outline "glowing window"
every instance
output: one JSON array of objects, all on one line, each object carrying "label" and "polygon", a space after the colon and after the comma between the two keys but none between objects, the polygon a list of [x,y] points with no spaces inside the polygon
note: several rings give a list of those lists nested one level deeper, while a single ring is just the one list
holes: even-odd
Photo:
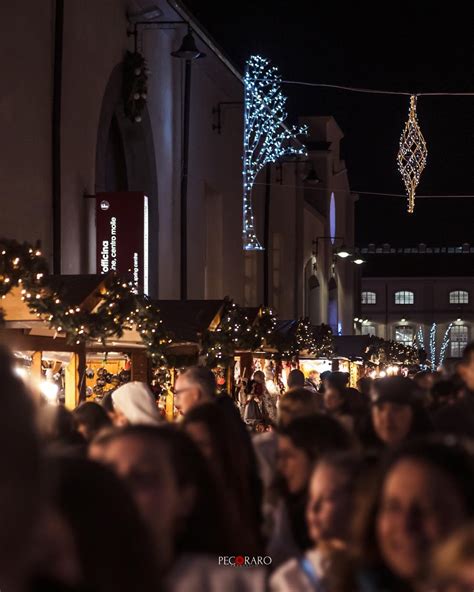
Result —
[{"label": "glowing window", "polygon": [[410,291],[399,291],[395,293],[395,304],[407,305],[411,305],[414,304],[414,292]]},{"label": "glowing window", "polygon": [[469,302],[469,295],[467,291],[461,290],[457,290],[455,291],[451,291],[449,294],[449,303],[452,304],[468,304]]},{"label": "glowing window", "polygon": [[363,291],[361,294],[361,304],[376,304],[377,298],[376,293],[371,291]]}]

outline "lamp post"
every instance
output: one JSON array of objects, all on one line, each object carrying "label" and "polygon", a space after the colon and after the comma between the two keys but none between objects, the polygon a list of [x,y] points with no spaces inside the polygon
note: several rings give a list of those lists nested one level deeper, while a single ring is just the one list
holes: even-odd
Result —
[{"label": "lamp post", "polygon": [[206,54],[198,50],[195,41],[190,24],[184,21],[139,21],[134,23],[133,31],[127,34],[134,36],[135,53],[137,50],[138,26],[157,25],[187,25],[187,31],[178,50],[171,52],[171,56],[185,61],[185,72],[184,83],[182,140],[181,161],[180,209],[180,300],[186,300],[188,296],[187,275],[187,207],[188,174],[189,152],[190,105],[191,93],[191,64],[194,60],[206,57]]},{"label": "lamp post", "polygon": [[185,61],[184,98],[184,108],[182,138],[182,158],[181,179],[180,202],[180,234],[181,240],[180,247],[180,296],[181,300],[186,300],[188,295],[187,282],[187,199],[188,177],[189,149],[190,100],[191,96],[191,64],[193,60],[205,57],[205,54],[201,52],[197,49],[193,35],[190,27],[188,24],[188,32],[184,37],[179,49],[171,53],[172,56]]}]

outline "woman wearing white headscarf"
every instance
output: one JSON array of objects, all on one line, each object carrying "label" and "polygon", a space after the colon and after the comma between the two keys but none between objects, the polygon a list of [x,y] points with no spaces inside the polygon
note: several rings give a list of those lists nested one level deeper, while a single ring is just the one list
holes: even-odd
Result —
[{"label": "woman wearing white headscarf", "polygon": [[143,382],[133,381],[123,385],[113,392],[112,399],[116,418],[114,422],[118,425],[157,425],[163,421],[155,401],[153,394],[147,384]]}]

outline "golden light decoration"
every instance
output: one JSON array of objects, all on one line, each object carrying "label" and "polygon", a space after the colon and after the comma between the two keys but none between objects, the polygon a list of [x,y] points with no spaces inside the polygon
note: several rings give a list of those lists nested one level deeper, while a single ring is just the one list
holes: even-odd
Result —
[{"label": "golden light decoration", "polygon": [[421,174],[426,166],[427,154],[427,149],[425,140],[419,126],[418,122],[416,109],[417,97],[413,94],[410,98],[410,103],[409,116],[400,139],[400,146],[397,158],[398,166],[406,188],[408,196],[408,212],[413,214],[415,203],[415,192],[420,180]]}]

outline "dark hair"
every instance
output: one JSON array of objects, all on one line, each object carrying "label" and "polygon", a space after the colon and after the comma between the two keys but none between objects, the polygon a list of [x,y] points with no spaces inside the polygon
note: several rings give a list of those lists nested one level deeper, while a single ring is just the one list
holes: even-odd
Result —
[{"label": "dark hair", "polygon": [[171,469],[173,470],[178,487],[183,488],[190,486],[195,488],[196,495],[191,513],[187,518],[185,526],[175,542],[175,552],[179,554],[185,552],[196,553],[223,554],[227,551],[231,551],[233,542],[230,538],[227,526],[227,521],[223,505],[225,501],[219,494],[218,488],[212,477],[206,461],[199,450],[190,437],[176,426],[171,424],[167,424],[159,427],[143,425],[128,426],[112,437],[111,441],[116,439],[130,437],[146,440],[150,446],[154,444],[165,448]]},{"label": "dark hair", "polygon": [[[427,412],[423,407],[420,392],[413,380],[399,376],[393,376],[379,379],[374,381],[373,388],[377,396],[372,404],[381,404],[384,402],[392,402],[411,407],[413,414],[410,428],[407,436],[407,440],[422,436],[433,431],[433,424],[431,419]],[[376,433],[371,420],[367,428],[367,432],[364,436],[364,440],[367,445],[383,446],[383,445]]]},{"label": "dark hair", "polygon": [[105,409],[96,403],[92,402],[84,402],[73,411],[73,416],[76,427],[81,424],[85,424],[87,433],[86,437],[89,441],[102,429],[111,425],[111,421]]},{"label": "dark hair", "polygon": [[33,403],[23,381],[13,372],[14,359],[4,347],[0,346],[0,471],[1,478],[0,495],[0,572],[3,576],[7,570],[20,570],[24,573],[25,565],[22,566],[30,540],[31,533],[36,520],[39,506],[40,466],[39,443],[35,427]]},{"label": "dark hair", "polygon": [[210,368],[202,366],[191,366],[183,371],[181,375],[186,377],[191,382],[199,387],[205,395],[211,398],[216,396],[216,380],[214,374]]},{"label": "dark hair", "polygon": [[474,341],[471,341],[471,342],[467,344],[463,351],[463,354],[461,360],[461,364],[466,365],[470,364],[472,354],[474,353]]},{"label": "dark hair", "polygon": [[321,455],[327,452],[339,450],[349,450],[352,446],[353,442],[351,436],[341,424],[340,422],[330,416],[318,413],[294,419],[286,426],[280,429],[279,433],[284,436],[288,437],[292,442],[294,446],[303,450],[312,462],[317,461]]},{"label": "dark hair", "polygon": [[115,411],[112,397],[113,393],[113,391],[111,392],[107,392],[102,399],[100,403],[101,407],[108,413],[112,413]]},{"label": "dark hair", "polygon": [[74,418],[72,412],[62,406],[58,406],[55,411],[55,415],[52,432],[46,436],[47,452],[54,454],[59,454],[67,456],[85,456],[87,445],[85,438],[75,429]]},{"label": "dark hair", "polygon": [[305,383],[305,378],[304,374],[301,370],[297,369],[292,369],[288,375],[287,384],[289,389],[297,387],[303,387]]},{"label": "dark hair", "polygon": [[331,372],[327,379],[326,378],[328,386],[335,388],[344,389],[347,385],[349,381],[349,375],[347,372],[343,372],[335,371],[336,372]]},{"label": "dark hair", "polygon": [[359,389],[363,394],[368,395],[370,394],[370,390],[374,381],[373,380],[372,378],[367,376],[363,376],[358,380],[357,385]]},{"label": "dark hair", "polygon": [[259,509],[255,504],[255,496],[253,476],[254,459],[249,456],[247,448],[241,444],[242,434],[241,429],[233,417],[220,406],[213,403],[206,403],[191,410],[185,417],[181,425],[185,427],[196,422],[204,425],[210,437],[215,462],[217,466],[218,476],[224,487],[227,499],[233,496],[243,532],[241,537],[252,538],[256,547],[259,536]]},{"label": "dark hair", "polygon": [[363,517],[359,532],[360,542],[363,558],[366,563],[374,565],[383,563],[378,550],[376,532],[376,523],[384,483],[389,473],[400,460],[407,459],[412,459],[436,468],[449,478],[463,502],[468,519],[474,517],[474,456],[471,444],[457,439],[451,436],[445,437],[436,436],[420,440],[407,442],[386,457],[380,468],[366,513],[362,512]]},{"label": "dark hair", "polygon": [[279,409],[280,422],[285,419],[289,419],[289,421],[299,416],[307,415],[311,415],[317,412],[321,406],[317,395],[305,388],[296,388],[287,392],[281,399]]},{"label": "dark hair", "polygon": [[444,379],[440,380],[433,385],[431,389],[431,394],[436,403],[442,398],[448,397],[457,393],[457,391],[463,386],[452,379]]},{"label": "dark hair", "polygon": [[388,376],[390,377],[381,378],[373,382],[374,399],[374,403],[388,401],[415,407],[421,403],[421,398],[419,389],[415,381],[401,376]]},{"label": "dark hair", "polygon": [[153,544],[139,513],[126,487],[110,469],[85,459],[73,458],[62,458],[49,460],[48,470],[54,503],[71,528],[80,564],[83,585],[97,592],[128,592],[132,590],[156,590],[157,580],[154,565]]},{"label": "dark hair", "polygon": [[365,485],[361,482],[366,480],[375,465],[375,459],[369,455],[363,455],[353,450],[347,451],[333,451],[323,454],[318,460],[314,469],[324,464],[332,467],[342,472],[347,476],[348,486],[352,489],[357,490],[359,485]]}]

